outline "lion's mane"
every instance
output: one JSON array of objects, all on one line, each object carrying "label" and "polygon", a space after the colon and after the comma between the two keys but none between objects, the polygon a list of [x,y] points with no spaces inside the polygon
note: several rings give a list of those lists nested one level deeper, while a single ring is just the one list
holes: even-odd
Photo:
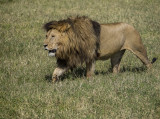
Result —
[{"label": "lion's mane", "polygon": [[82,17],[76,16],[78,17],[70,17],[64,20],[56,21],[52,21],[44,25],[44,28],[48,31],[51,29],[55,29],[59,31],[60,32],[64,32],[66,33],[69,40],[65,41],[65,40],[60,41],[63,45],[63,47],[61,47],[58,49],[56,54],[57,62],[60,65],[66,65],[72,67],[76,66],[83,63],[84,61],[87,62],[94,60],[98,56],[99,50],[100,28],[100,24],[95,21],[92,20],[87,17],[83,16]]}]

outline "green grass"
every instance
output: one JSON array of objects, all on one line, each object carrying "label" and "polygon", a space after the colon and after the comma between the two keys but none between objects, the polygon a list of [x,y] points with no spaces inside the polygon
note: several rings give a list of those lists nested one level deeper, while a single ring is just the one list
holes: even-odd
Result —
[{"label": "green grass", "polygon": [[53,84],[48,81],[51,77],[53,71],[56,66],[56,60],[47,56],[47,52],[44,51],[43,46],[43,41],[45,37],[45,32],[42,28],[43,24],[51,20],[60,20],[72,15],[85,15],[101,23],[121,22],[125,22],[134,26],[140,33],[144,44],[147,50],[149,59],[155,57],[160,58],[160,6],[160,0],[94,0],[16,0],[0,0],[0,119],[27,119],[31,118],[50,119],[99,119],[104,119],[108,118],[113,119],[117,118],[140,119],[160,119],[160,66],[159,59],[156,61],[151,70],[147,71],[140,61],[131,52],[126,52],[122,60],[121,67],[121,73],[114,75],[107,69],[110,69],[110,61],[96,61],[96,75],[91,79],[86,79],[84,75],[85,71],[84,67],[77,68],[73,73],[69,72],[65,74],[62,81],[55,84]]}]

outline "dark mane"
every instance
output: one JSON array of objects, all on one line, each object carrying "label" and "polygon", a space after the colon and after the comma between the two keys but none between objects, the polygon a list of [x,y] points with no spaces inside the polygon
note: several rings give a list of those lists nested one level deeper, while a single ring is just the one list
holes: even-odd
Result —
[{"label": "dark mane", "polygon": [[43,27],[47,32],[53,28],[51,26],[57,23],[55,22],[57,21],[51,21],[45,24],[44,25]]},{"label": "dark mane", "polygon": [[68,34],[69,42],[73,45],[67,46],[65,46],[58,51],[56,56],[58,58],[56,59],[60,59],[63,61],[65,60],[67,65],[71,66],[71,67],[81,64],[85,61],[86,62],[96,59],[97,55],[99,54],[100,30],[100,24],[97,22],[92,20],[85,16],[77,16],[75,17],[70,17],[66,19],[58,21],[52,21],[45,24],[44,27],[45,30],[48,31],[52,29],[55,29],[61,32],[66,32],[67,36]]}]

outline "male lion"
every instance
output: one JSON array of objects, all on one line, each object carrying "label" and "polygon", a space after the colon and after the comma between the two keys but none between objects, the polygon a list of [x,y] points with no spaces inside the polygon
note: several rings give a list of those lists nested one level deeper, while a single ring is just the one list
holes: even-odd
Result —
[{"label": "male lion", "polygon": [[45,24],[44,27],[47,32],[46,38],[44,42],[44,48],[49,51],[49,56],[55,56],[57,60],[57,68],[54,70],[52,78],[53,81],[57,81],[57,79],[69,69],[73,68],[80,64],[84,62],[86,63],[86,76],[89,77],[93,74],[94,74],[95,60],[106,60],[110,58],[111,58],[111,63],[113,70],[114,74],[115,73],[119,72],[120,62],[124,53],[126,49],[132,51],[149,69],[152,65],[152,63],[148,60],[147,53],[141,40],[139,33],[131,26],[125,23],[102,24],[97,23],[97,22],[92,20],[87,17],[82,16],[82,17],[78,16],[76,17],[71,17],[67,19],[58,21],[52,21],[48,23]]}]

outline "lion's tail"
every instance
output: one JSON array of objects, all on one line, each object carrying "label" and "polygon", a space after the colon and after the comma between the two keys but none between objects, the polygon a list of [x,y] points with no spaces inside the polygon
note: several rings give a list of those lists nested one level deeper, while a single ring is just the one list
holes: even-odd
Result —
[{"label": "lion's tail", "polygon": [[151,64],[152,64],[159,58],[153,58],[151,62]]}]

